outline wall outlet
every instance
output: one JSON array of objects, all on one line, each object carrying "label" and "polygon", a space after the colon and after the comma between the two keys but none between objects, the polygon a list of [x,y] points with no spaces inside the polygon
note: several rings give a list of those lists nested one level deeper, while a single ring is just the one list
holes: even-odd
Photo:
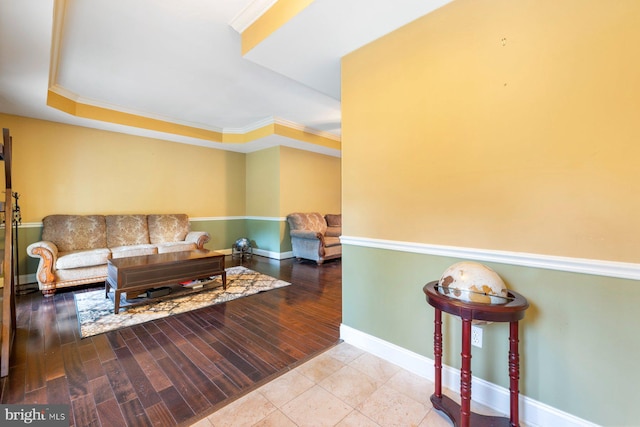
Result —
[{"label": "wall outlet", "polygon": [[482,348],[482,344],[483,330],[478,326],[472,325],[471,332],[471,344],[476,347],[481,348]]}]

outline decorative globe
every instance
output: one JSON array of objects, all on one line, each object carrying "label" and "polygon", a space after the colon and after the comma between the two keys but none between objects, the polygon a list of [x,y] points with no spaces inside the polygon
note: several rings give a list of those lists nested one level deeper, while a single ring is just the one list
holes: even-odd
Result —
[{"label": "decorative globe", "polygon": [[235,249],[239,252],[246,252],[251,248],[251,244],[249,240],[246,238],[239,238],[234,244],[234,249]]},{"label": "decorative globe", "polygon": [[454,264],[447,268],[442,275],[439,281],[438,291],[443,294],[462,301],[477,303],[494,304],[503,304],[508,302],[506,285],[497,273],[490,268],[480,263],[466,261]]}]

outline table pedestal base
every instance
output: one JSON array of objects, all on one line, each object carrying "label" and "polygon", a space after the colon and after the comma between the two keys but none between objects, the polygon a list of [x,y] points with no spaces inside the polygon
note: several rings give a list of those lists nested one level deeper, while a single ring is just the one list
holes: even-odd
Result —
[{"label": "table pedestal base", "polygon": [[[458,300],[436,291],[437,281],[426,284],[424,290],[428,303],[435,308],[434,317],[434,392],[430,399],[434,408],[443,412],[453,423],[455,427],[519,427],[519,391],[518,386],[519,380],[518,321],[524,317],[524,312],[528,307],[528,303],[524,297],[512,291],[507,294],[512,299],[508,303],[496,305],[476,303]],[[471,345],[471,329],[473,320],[497,322],[509,322],[509,368],[510,414],[509,418],[476,414],[471,412],[471,389],[472,383],[471,360],[472,356]],[[442,394],[442,358],[443,354],[442,311],[461,317],[462,321],[462,339],[460,381],[460,405]]]},{"label": "table pedestal base", "polygon": [[[448,397],[447,396],[437,397],[434,393],[430,399],[434,408],[444,413],[456,427],[461,426],[461,416],[460,405]],[[471,412],[469,421],[471,426],[476,427],[513,427],[508,417],[489,416],[473,413]]]}]

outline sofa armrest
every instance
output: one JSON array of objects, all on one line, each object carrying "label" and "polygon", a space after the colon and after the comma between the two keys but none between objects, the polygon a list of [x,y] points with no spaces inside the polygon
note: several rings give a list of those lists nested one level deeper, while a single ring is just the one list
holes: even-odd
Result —
[{"label": "sofa armrest", "polygon": [[185,238],[185,242],[191,242],[196,243],[197,249],[203,249],[204,245],[210,240],[210,236],[208,232],[202,231],[190,231]]},{"label": "sofa armrest", "polygon": [[51,283],[56,279],[53,273],[58,255],[58,248],[52,241],[39,241],[28,246],[27,251],[28,255],[35,258],[41,258],[36,276],[39,283]]}]

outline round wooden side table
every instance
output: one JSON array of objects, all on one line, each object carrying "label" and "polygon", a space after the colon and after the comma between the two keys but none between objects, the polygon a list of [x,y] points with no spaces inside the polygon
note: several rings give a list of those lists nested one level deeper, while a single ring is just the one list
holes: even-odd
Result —
[{"label": "round wooden side table", "polygon": [[[453,298],[438,292],[438,280],[426,284],[423,289],[428,303],[435,308],[434,332],[435,390],[430,399],[434,407],[444,413],[453,423],[457,427],[482,427],[486,426],[503,427],[519,427],[519,413],[518,408],[519,386],[518,321],[522,319],[529,304],[523,296],[513,291],[508,291],[508,302],[503,304],[488,304],[468,302]],[[496,322],[509,322],[509,354],[508,358],[510,385],[510,418],[480,415],[471,412],[471,328],[473,320]],[[462,318],[462,333],[460,405],[442,394],[442,311]]]}]

